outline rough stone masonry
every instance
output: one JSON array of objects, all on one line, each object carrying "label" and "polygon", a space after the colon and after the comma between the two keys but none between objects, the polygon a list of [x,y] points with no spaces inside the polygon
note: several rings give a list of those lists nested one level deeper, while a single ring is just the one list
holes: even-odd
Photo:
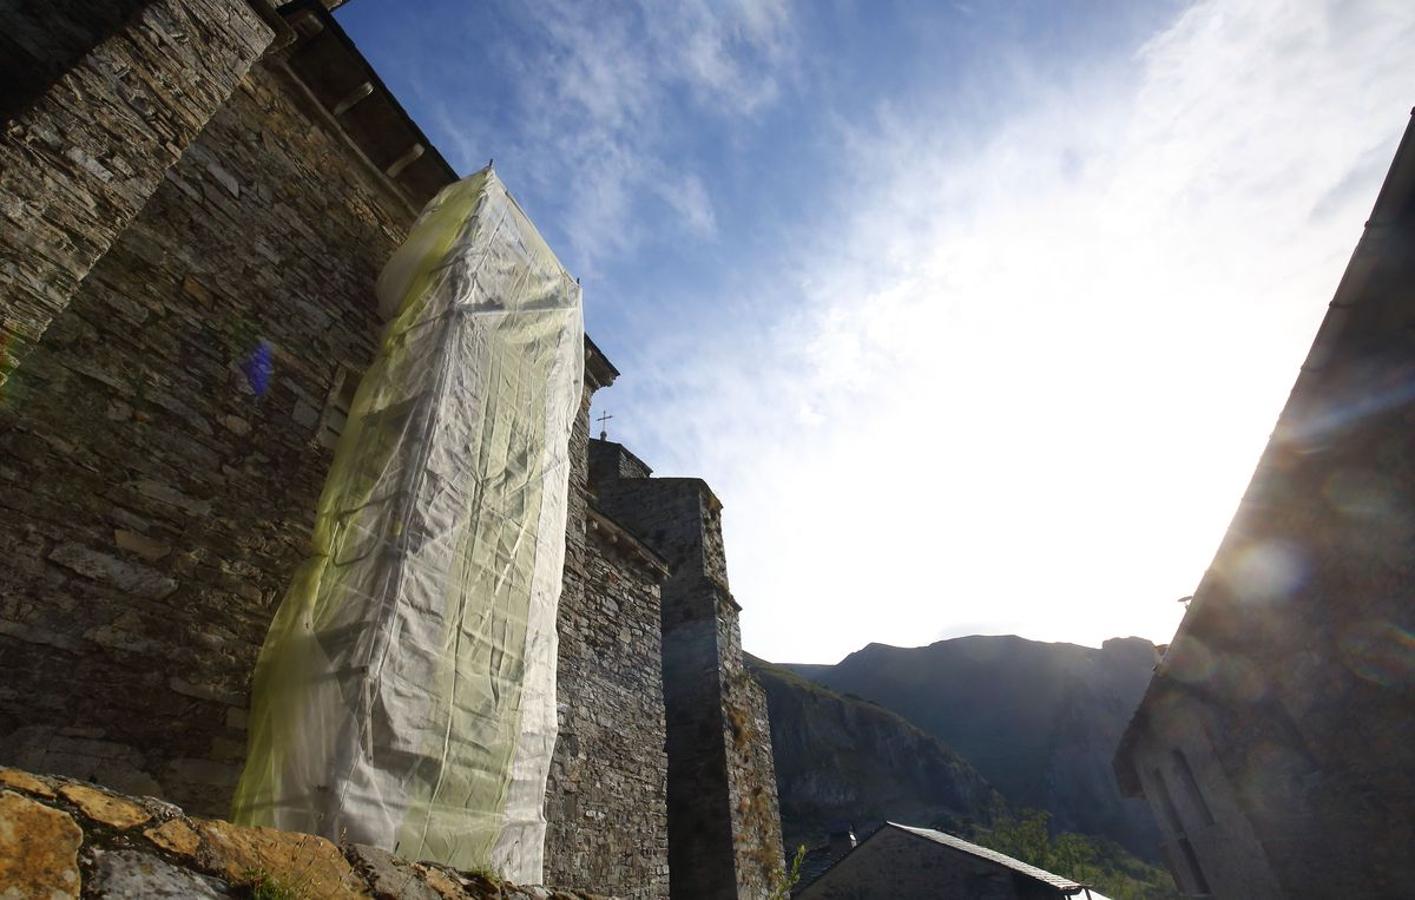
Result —
[{"label": "rough stone masonry", "polygon": [[180,808],[154,798],[125,796],[70,779],[39,776],[16,769],[0,768],[0,869],[0,896],[14,900],[71,898],[80,896],[134,898],[233,898],[265,895],[347,900],[372,897],[399,900],[593,900],[592,895],[512,885],[480,874],[402,860],[378,848],[348,844],[338,846],[321,837],[187,816]]},{"label": "rough stone masonry", "polygon": [[[224,816],[244,757],[249,680],[265,631],[302,551],[349,397],[376,344],[373,280],[425,201],[456,176],[319,2],[304,0],[275,9],[263,0],[128,0],[114,5],[68,1],[6,10],[0,29],[9,67],[25,75],[0,112],[0,677],[0,762],[178,802],[197,815]],[[547,794],[547,881],[636,897],[762,897],[780,876],[781,854],[770,746],[760,689],[742,667],[736,612],[727,584],[716,500],[703,482],[650,478],[645,465],[630,489],[589,477],[588,400],[618,374],[591,344],[582,412],[575,428],[565,584],[559,621],[559,737]]]},{"label": "rough stone masonry", "polygon": [[597,508],[627,526],[668,562],[672,573],[662,587],[662,655],[668,755],[669,871],[691,879],[693,897],[766,896],[781,877],[782,861],[780,820],[764,690],[745,669],[740,643],[739,608],[729,592],[720,518],[721,504],[706,483],[696,478],[650,478],[648,467],[618,444],[593,440],[590,454]]}]

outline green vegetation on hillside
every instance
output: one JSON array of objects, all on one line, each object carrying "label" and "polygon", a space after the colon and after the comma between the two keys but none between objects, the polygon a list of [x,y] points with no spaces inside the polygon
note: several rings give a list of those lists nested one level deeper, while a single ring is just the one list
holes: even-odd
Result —
[{"label": "green vegetation on hillside", "polygon": [[[850,821],[863,837],[885,820],[922,824],[975,842],[1051,872],[1085,883],[1112,900],[1177,900],[1180,896],[1169,874],[1106,837],[1066,830],[1053,833],[1053,825],[1075,828],[1073,821],[1056,822],[1049,813],[1006,803],[955,750],[893,710],[820,683],[787,668],[748,657],[748,664],[767,692],[783,825],[789,841],[823,842],[828,822]],[[1037,725],[1043,718],[1020,712],[1021,725],[989,711],[998,735],[981,728],[977,740],[1009,741],[1029,729],[1052,734],[1056,729]],[[954,692],[971,703],[981,703],[988,690],[977,688]],[[936,691],[920,700],[920,710],[939,699]],[[1044,673],[1033,672],[1028,684],[1047,680]],[[962,714],[978,708],[956,706],[949,707]]]},{"label": "green vegetation on hillside", "polygon": [[956,637],[923,647],[907,648],[871,644],[832,666],[801,666],[796,672],[839,693],[863,696],[900,715],[960,755],[1005,798],[1011,809],[1043,809],[1052,814],[1052,829],[1105,837],[1154,865],[1160,835],[1143,800],[1122,796],[1111,769],[1114,750],[1151,678],[1155,660],[1154,644],[1138,638],[1107,639],[1101,648],[1026,640],[1014,635]]},{"label": "green vegetation on hillside", "polygon": [[1142,861],[1111,841],[1074,833],[1050,834],[1049,813],[1027,809],[1018,819],[1003,815],[988,826],[975,827],[968,838],[974,842],[1045,870],[1089,885],[1113,900],[1176,900],[1181,896],[1167,871]]}]

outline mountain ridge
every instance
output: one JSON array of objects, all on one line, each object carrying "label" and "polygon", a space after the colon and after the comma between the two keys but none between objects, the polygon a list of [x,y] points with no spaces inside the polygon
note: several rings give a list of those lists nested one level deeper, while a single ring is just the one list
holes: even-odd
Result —
[{"label": "mountain ridge", "polygon": [[1148,860],[1158,857],[1158,832],[1143,801],[1122,797],[1110,768],[1111,755],[1151,676],[1156,657],[1155,645],[1141,637],[1110,638],[1099,649],[1065,642],[1039,642],[1013,635],[975,635],[948,639],[912,649],[872,642],[832,665],[798,664],[780,667],[839,693],[870,701],[896,713],[961,756],[1016,809],[1035,808],[1050,812],[1055,828],[1107,837]]},{"label": "mountain ridge", "polygon": [[989,820],[1003,807],[1002,797],[966,761],[945,744],[896,713],[870,701],[849,697],[746,653],[744,661],[767,693],[784,836],[787,848],[817,843],[834,827],[847,824],[863,831],[890,819],[930,824]]}]

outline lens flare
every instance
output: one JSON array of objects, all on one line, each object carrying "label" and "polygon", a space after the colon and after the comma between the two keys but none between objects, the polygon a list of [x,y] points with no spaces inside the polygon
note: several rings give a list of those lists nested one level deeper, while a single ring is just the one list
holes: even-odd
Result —
[{"label": "lens flare", "polygon": [[269,341],[261,339],[251,353],[241,365],[242,371],[245,375],[250,388],[257,397],[263,396],[269,387],[274,368],[273,359],[273,347]]},{"label": "lens flare", "polygon": [[1278,540],[1259,541],[1240,551],[1230,570],[1228,580],[1235,596],[1244,601],[1266,603],[1286,601],[1304,583],[1307,572],[1307,567],[1301,550],[1293,544]]},{"label": "lens flare", "polygon": [[1165,656],[1169,674],[1176,680],[1192,685],[1198,685],[1208,682],[1214,674],[1216,667],[1215,656],[1204,643],[1190,635],[1176,641]]},{"label": "lens flare", "polygon": [[1218,678],[1226,694],[1244,703],[1256,704],[1265,698],[1268,690],[1267,680],[1258,665],[1244,655],[1229,653],[1219,657]]},{"label": "lens flare", "polygon": [[1320,445],[1364,420],[1408,406],[1415,401],[1415,381],[1405,380],[1397,381],[1377,371],[1372,371],[1365,377],[1353,377],[1351,381],[1361,387],[1360,392],[1332,399],[1320,406],[1312,409],[1301,419],[1282,423],[1279,428],[1279,434],[1284,440],[1300,445]]},{"label": "lens flare", "polygon": [[1339,645],[1342,660],[1346,667],[1363,679],[1389,687],[1407,687],[1415,685],[1415,635],[1391,622],[1383,620],[1366,620],[1346,630],[1340,638]]},{"label": "lens flare", "polygon": [[1325,499],[1332,508],[1352,518],[1377,519],[1384,518],[1390,513],[1393,498],[1398,495],[1388,480],[1378,473],[1364,469],[1342,468],[1332,473],[1323,484],[1322,492]]}]

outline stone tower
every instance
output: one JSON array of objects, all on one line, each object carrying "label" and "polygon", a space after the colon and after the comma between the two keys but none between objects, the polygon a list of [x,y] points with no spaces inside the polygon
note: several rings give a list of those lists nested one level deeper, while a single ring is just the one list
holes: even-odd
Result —
[{"label": "stone tower", "polygon": [[668,815],[670,883],[673,900],[766,896],[782,874],[782,840],[764,691],[743,667],[737,604],[729,591],[720,516],[721,504],[704,480],[693,478],[652,478],[650,468],[618,443],[592,439],[589,450],[590,485],[597,508],[626,527],[669,564],[670,574],[661,592],[663,684],[668,756]]}]

